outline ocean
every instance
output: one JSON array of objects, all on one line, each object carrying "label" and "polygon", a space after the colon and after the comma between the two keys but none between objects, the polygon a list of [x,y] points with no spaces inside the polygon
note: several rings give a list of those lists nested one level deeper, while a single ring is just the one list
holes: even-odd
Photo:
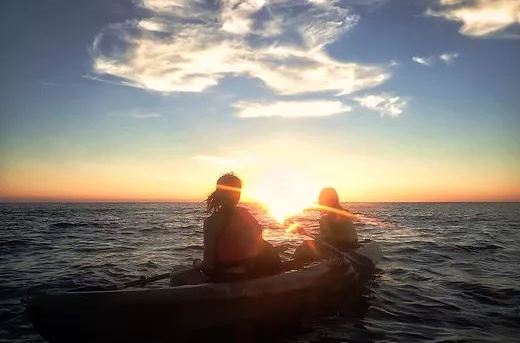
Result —
[{"label": "ocean", "polygon": [[[340,309],[335,313],[316,319],[306,331],[279,338],[284,342],[519,342],[520,335],[520,203],[349,203],[343,205],[360,216],[356,221],[359,238],[379,241],[385,256],[355,308]],[[0,204],[0,342],[44,342],[32,327],[19,300],[32,293],[45,289],[69,289],[84,285],[120,283],[138,278],[142,275],[153,275],[167,272],[175,265],[190,263],[202,254],[202,224],[206,215],[202,203],[29,203],[25,204]],[[287,248],[282,257],[287,258],[302,239],[296,235],[286,233],[258,204],[245,204],[265,227],[265,238],[272,243]],[[306,213],[295,220],[312,233],[316,231],[319,221],[316,213]],[[168,281],[159,281],[150,287],[164,287]]]}]

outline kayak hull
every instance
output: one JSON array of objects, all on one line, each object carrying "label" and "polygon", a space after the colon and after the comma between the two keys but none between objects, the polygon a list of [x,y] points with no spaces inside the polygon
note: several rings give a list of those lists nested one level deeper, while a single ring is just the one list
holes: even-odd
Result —
[{"label": "kayak hull", "polygon": [[188,285],[158,289],[141,289],[88,292],[65,292],[54,294],[44,294],[31,297],[28,302],[28,310],[35,329],[46,339],[51,342],[130,342],[134,341],[147,342],[171,342],[172,338],[220,330],[233,330],[246,327],[270,327],[291,321],[295,321],[340,297],[355,298],[359,295],[364,279],[365,269],[371,269],[378,260],[361,254],[366,263],[365,267],[356,263],[338,264],[333,261],[323,261],[314,263],[301,269],[253,280],[229,283],[208,283],[197,285]]}]

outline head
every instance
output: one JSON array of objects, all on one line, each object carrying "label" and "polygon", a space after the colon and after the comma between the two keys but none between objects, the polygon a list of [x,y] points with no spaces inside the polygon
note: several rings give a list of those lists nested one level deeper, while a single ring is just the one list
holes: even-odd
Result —
[{"label": "head", "polygon": [[221,210],[231,209],[235,207],[238,203],[240,199],[241,193],[242,183],[241,179],[237,177],[234,173],[230,172],[223,175],[217,180],[216,190],[211,193],[206,200],[207,212],[214,213]]},{"label": "head", "polygon": [[330,187],[327,187],[322,189],[319,195],[319,204],[325,206],[333,208],[341,208],[338,195],[335,189]]}]

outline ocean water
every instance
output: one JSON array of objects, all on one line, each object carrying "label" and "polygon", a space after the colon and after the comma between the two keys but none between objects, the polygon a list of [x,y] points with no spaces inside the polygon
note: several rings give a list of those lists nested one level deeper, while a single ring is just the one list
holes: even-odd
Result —
[{"label": "ocean water", "polygon": [[[519,342],[520,335],[520,203],[354,203],[344,205],[360,216],[357,222],[358,236],[381,242],[385,257],[355,308],[338,309],[337,313],[318,318],[306,331],[282,338],[282,342]],[[69,289],[82,285],[119,283],[143,276],[166,273],[174,265],[188,263],[202,255],[202,222],[205,216],[201,203],[128,203],[40,204],[0,204],[0,342],[43,342],[29,322],[20,299],[33,292],[44,289]],[[245,204],[264,226],[266,239],[286,249],[282,257],[287,258],[301,241],[299,237],[285,232],[259,205]],[[307,213],[295,219],[311,232],[317,228],[317,213]],[[159,281],[150,287],[164,287],[167,281]]]}]

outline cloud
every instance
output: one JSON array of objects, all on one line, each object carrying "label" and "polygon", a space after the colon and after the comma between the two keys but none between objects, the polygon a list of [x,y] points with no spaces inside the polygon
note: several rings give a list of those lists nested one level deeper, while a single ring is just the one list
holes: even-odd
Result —
[{"label": "cloud", "polygon": [[[389,1],[390,0],[348,0],[348,5],[351,6],[359,6],[368,7],[366,6],[378,8]],[[316,0],[319,1],[325,2],[329,0]]]},{"label": "cloud", "polygon": [[259,80],[277,94],[294,94],[323,91],[345,94],[378,86],[390,77],[388,72],[380,67],[336,60],[327,54],[324,47],[333,42],[357,23],[359,17],[347,8],[334,1],[284,0],[260,0],[238,1],[224,0],[217,2],[198,0],[141,0],[140,5],[151,15],[144,19],[112,25],[104,29],[96,38],[93,45],[93,69],[95,73],[111,80],[115,77],[122,84],[165,93],[178,92],[201,92],[217,85],[224,77],[239,76]]},{"label": "cloud", "polygon": [[442,17],[448,20],[453,21],[462,22],[459,32],[465,35],[476,37],[500,36],[504,31],[520,24],[520,1],[516,0],[440,0],[437,9],[428,9],[426,14],[431,16]]},{"label": "cloud", "polygon": [[148,119],[159,118],[163,116],[162,114],[154,112],[150,112],[137,109],[130,109],[132,110],[119,111],[108,113],[109,116],[126,117],[128,117],[141,120]]},{"label": "cloud", "polygon": [[157,113],[151,113],[137,112],[133,112],[135,113],[130,113],[129,116],[136,119],[144,119],[157,118],[162,117],[162,115]]},{"label": "cloud", "polygon": [[420,57],[416,56],[412,57],[412,60],[417,63],[425,66],[430,67],[434,65],[436,61],[441,61],[448,65],[454,64],[453,63],[454,59],[458,57],[460,53],[456,52],[447,52],[437,56]]},{"label": "cloud", "polygon": [[341,101],[317,100],[312,100],[308,101],[281,101],[269,103],[255,102],[239,102],[234,106],[238,109],[236,116],[240,118],[279,117],[288,118],[311,117],[323,117],[350,111],[351,107],[345,106]]},{"label": "cloud", "polygon": [[439,56],[440,60],[441,60],[447,64],[449,65],[452,64],[455,58],[459,57],[459,53],[455,52],[451,53],[444,53]]},{"label": "cloud", "polygon": [[408,102],[398,96],[396,96],[389,94],[381,94],[379,95],[367,95],[362,97],[358,97],[354,98],[360,105],[374,111],[378,112],[383,116],[398,117],[403,111]]},{"label": "cloud", "polygon": [[431,57],[420,57],[414,56],[413,55],[412,60],[417,63],[428,67],[432,66],[433,62],[433,58]]}]

